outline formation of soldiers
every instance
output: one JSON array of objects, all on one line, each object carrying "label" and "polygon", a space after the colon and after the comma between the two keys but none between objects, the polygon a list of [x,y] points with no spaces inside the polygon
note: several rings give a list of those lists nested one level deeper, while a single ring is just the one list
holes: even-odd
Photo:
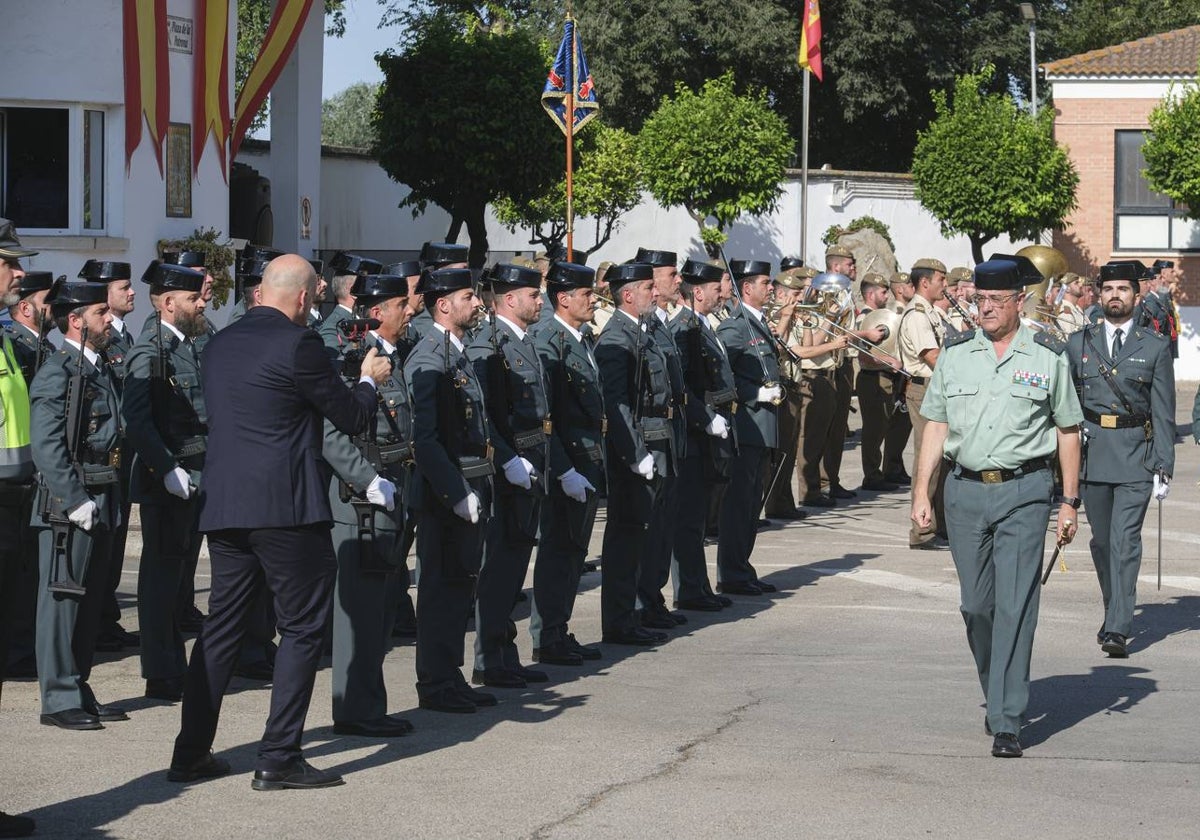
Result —
[{"label": "formation of soldiers", "polygon": [[[577,641],[570,622],[599,508],[606,503],[601,558],[601,643],[650,647],[663,644],[689,611],[715,611],[776,590],[751,563],[761,516],[790,521],[869,493],[901,493],[911,482],[902,454],[914,434],[918,462],[927,421],[922,408],[944,350],[972,336],[978,315],[975,272],[923,257],[906,274],[858,276],[853,251],[833,245],[820,272],[795,260],[681,260],[669,250],[642,248],[627,262],[593,268],[550,255],[470,271],[465,246],[427,242],[418,259],[388,265],[343,252],[330,262],[332,313],[309,318],[345,379],[354,384],[364,352],[373,347],[393,363],[369,431],[353,438],[328,425],[323,443],[338,565],[331,635],[334,728],[341,733],[388,738],[412,731],[410,722],[388,714],[382,662],[394,640],[415,637],[419,706],[449,713],[471,713],[498,700],[475,686],[504,689],[550,680],[548,671],[520,661],[513,611],[536,550],[531,609],[533,665],[574,666],[603,657],[602,647]],[[136,339],[125,320],[134,309],[133,271],[126,263],[89,261],[73,280],[19,269],[24,250],[10,223],[0,221],[0,256],[19,277],[6,335],[29,394],[30,451],[37,476],[0,503],[19,507],[21,555],[38,559],[22,582],[12,660],[32,652],[42,693],[42,723],[70,729],[96,729],[129,715],[95,697],[87,680],[97,646],[139,644],[146,697],[176,702],[184,691],[184,634],[201,629],[193,584],[202,538],[197,525],[206,447],[206,397],[199,384],[213,283],[200,253],[167,253],[141,273],[153,310]],[[1103,354],[1087,350],[1110,314],[1079,275],[1062,274],[1059,297],[1025,328],[1071,339],[1072,363],[1091,445],[1083,476],[1093,529],[1139,526],[1149,495],[1090,491],[1086,482],[1119,483],[1120,463],[1107,464],[1109,429],[1146,431],[1165,410],[1170,367],[1119,364],[1129,402],[1108,387]],[[1126,655],[1139,547],[1116,537],[1092,540],[1107,613],[1099,638],[1109,655]],[[1167,291],[1179,276],[1170,262],[1145,270],[1123,263],[1100,274],[1147,284],[1128,295],[1134,325],[1125,347],[1177,339],[1178,319]],[[137,602],[139,635],[120,630],[115,600],[132,502],[139,504],[143,539]],[[949,546],[941,493],[956,465],[939,457],[932,460],[930,516],[912,525],[909,542],[915,550]],[[243,675],[269,679],[274,619],[265,601],[243,640]],[[238,259],[236,317],[255,305],[263,270],[280,252],[248,245]],[[841,467],[855,394],[862,420],[860,492],[843,486]],[[1151,465],[1156,494],[1172,469],[1159,433]],[[1030,260],[1013,256],[1023,286],[1044,279]],[[470,681],[462,670],[471,618],[476,628]],[[716,581],[708,576],[704,543],[716,535]],[[415,608],[407,559],[415,546],[417,565]],[[61,349],[46,339],[57,328]]]}]

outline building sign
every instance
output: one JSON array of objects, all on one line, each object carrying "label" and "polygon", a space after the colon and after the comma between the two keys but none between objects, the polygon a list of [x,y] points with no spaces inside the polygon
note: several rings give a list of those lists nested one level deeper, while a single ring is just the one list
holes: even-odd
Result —
[{"label": "building sign", "polygon": [[193,19],[167,15],[167,23],[168,34],[167,38],[169,51],[192,54],[193,50]]}]

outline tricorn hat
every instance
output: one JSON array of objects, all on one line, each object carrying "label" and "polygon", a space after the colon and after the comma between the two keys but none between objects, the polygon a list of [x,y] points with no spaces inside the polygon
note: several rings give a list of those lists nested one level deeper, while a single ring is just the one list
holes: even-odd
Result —
[{"label": "tricorn hat", "polygon": [[390,264],[383,267],[382,273],[407,277],[420,275],[421,271],[421,265],[419,261],[413,260],[407,260]]},{"label": "tricorn hat", "polygon": [[364,303],[368,299],[381,299],[408,296],[408,286],[407,275],[395,274],[366,274],[357,276],[350,293],[355,297],[357,303]]},{"label": "tricorn hat", "polygon": [[1005,256],[994,256],[990,259],[976,265],[974,272],[977,289],[987,291],[1021,291],[1030,282],[1023,272],[1015,257]]},{"label": "tricorn hat", "polygon": [[108,286],[84,281],[69,281],[64,277],[55,281],[46,301],[53,308],[59,310],[71,309],[75,307],[108,302]]},{"label": "tricorn hat", "polygon": [[653,279],[653,267],[645,263],[632,262],[613,265],[605,275],[605,280],[614,288],[627,283]]},{"label": "tricorn hat", "polygon": [[469,256],[469,250],[468,246],[455,243],[437,243],[425,242],[419,254],[419,260],[425,268],[431,268],[435,269],[451,264],[468,262]]},{"label": "tricorn hat", "polygon": [[20,280],[18,292],[21,299],[41,291],[51,289],[55,281],[54,273],[47,271],[27,271]]},{"label": "tricorn hat", "polygon": [[196,268],[205,267],[207,256],[202,252],[190,250],[182,251],[164,251],[162,257],[162,263],[171,264],[192,268]]},{"label": "tricorn hat", "polygon": [[131,279],[132,275],[130,263],[124,262],[104,261],[89,259],[84,264],[77,276],[82,279],[95,282],[106,282]]},{"label": "tricorn hat", "polygon": [[747,278],[760,275],[765,275],[769,276],[771,273],[771,263],[766,261],[758,260],[734,260],[730,262],[730,269],[734,279],[740,281]]},{"label": "tricorn hat", "polygon": [[804,267],[804,261],[798,257],[793,257],[789,256],[782,259],[780,265],[780,270],[781,272],[796,268]]},{"label": "tricorn hat", "polygon": [[1140,261],[1131,259],[1111,261],[1101,266],[1098,285],[1108,281],[1131,281],[1136,282],[1146,277],[1147,271],[1146,266]]},{"label": "tricorn hat", "polygon": [[445,268],[447,269],[426,270],[422,272],[415,291],[420,295],[433,294],[442,295],[473,287],[473,276],[470,269],[458,268]]},{"label": "tricorn hat", "polygon": [[154,259],[143,274],[141,279],[157,291],[173,291],[200,292],[206,279],[205,273],[189,267],[165,262]]},{"label": "tricorn hat", "polygon": [[687,259],[680,270],[680,276],[691,285],[696,285],[722,281],[724,270],[705,261]]},{"label": "tricorn hat", "polygon": [[539,270],[509,263],[496,263],[486,275],[486,283],[492,287],[498,286],[536,288],[541,286],[542,276]]},{"label": "tricorn hat", "polygon": [[640,246],[633,261],[639,263],[644,263],[656,267],[675,267],[679,261],[676,253],[671,251],[642,248]]},{"label": "tricorn hat", "polygon": [[336,276],[375,274],[381,273],[385,267],[379,262],[350,252],[338,251],[330,261],[331,268]]},{"label": "tricorn hat", "polygon": [[555,287],[559,290],[566,290],[580,288],[590,288],[594,285],[595,270],[578,263],[560,261],[552,263],[547,276],[547,284]]}]

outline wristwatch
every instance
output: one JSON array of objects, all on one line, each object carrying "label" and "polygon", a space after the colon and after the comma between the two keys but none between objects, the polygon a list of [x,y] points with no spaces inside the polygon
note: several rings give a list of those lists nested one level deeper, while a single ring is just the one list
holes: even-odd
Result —
[{"label": "wristwatch", "polygon": [[1078,510],[1082,503],[1082,499],[1078,497],[1061,496],[1060,499],[1061,504],[1070,505],[1073,509]]}]

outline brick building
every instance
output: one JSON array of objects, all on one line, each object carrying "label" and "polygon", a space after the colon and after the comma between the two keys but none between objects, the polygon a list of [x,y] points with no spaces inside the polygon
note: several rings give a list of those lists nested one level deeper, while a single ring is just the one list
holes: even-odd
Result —
[{"label": "brick building", "polygon": [[1150,190],[1141,172],[1145,165],[1141,152],[1148,115],[1173,85],[1195,80],[1200,49],[1200,26],[1193,26],[1066,58],[1043,66],[1056,110],[1056,138],[1066,146],[1079,172],[1078,206],[1062,231],[1055,232],[1053,244],[1065,254],[1076,272],[1092,274],[1109,259],[1134,258],[1149,262],[1159,258],[1175,259],[1185,272],[1184,289],[1192,307],[1200,302],[1200,221],[1184,219],[1179,207],[1168,197]]}]

